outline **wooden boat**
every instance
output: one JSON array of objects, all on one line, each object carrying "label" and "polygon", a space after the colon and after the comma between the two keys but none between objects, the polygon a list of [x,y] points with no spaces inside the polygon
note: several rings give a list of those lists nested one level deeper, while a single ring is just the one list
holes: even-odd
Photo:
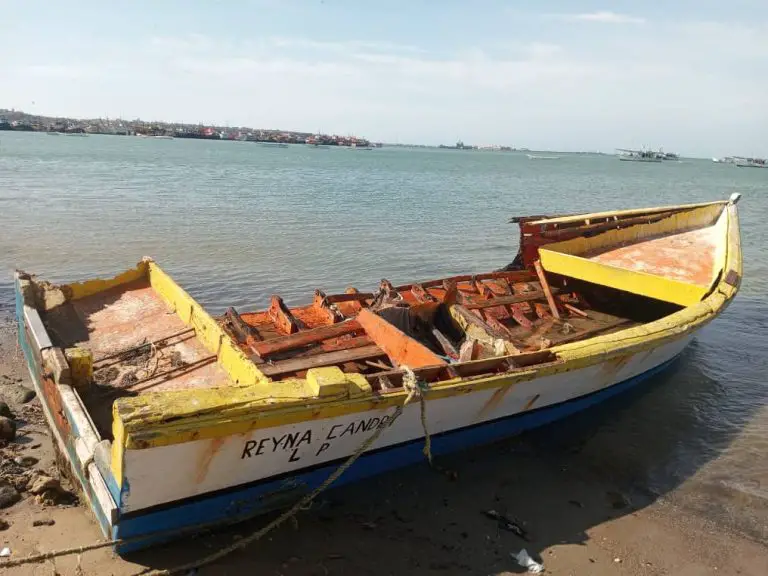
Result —
[{"label": "wooden boat", "polygon": [[17,313],[21,345],[56,440],[107,536],[129,540],[117,549],[122,552],[167,538],[181,530],[235,521],[289,504],[320,484],[374,433],[381,433],[373,445],[338,481],[357,480],[423,459],[424,432],[419,401],[402,406],[417,381],[435,455],[508,436],[582,410],[642,382],[670,365],[702,326],[719,315],[737,293],[742,273],[736,194],[729,201],[603,213],[512,219],[520,225],[520,249],[514,263],[499,271],[399,285],[383,280],[375,290],[326,294],[318,289],[307,305],[289,306],[276,295],[265,310],[238,312],[232,308],[214,319],[150,258],[115,278],[55,286],[23,272],[16,272]]}]

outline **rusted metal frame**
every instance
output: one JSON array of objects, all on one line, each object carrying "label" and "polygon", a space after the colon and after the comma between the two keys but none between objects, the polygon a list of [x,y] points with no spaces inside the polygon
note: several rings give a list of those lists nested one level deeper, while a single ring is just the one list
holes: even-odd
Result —
[{"label": "rusted metal frame", "polygon": [[268,309],[268,316],[275,325],[278,330],[288,334],[293,334],[299,330],[299,322],[285,304],[283,300],[280,296],[274,295],[271,298],[270,305]]},{"label": "rusted metal frame", "polygon": [[539,260],[535,260],[534,265],[535,269],[548,303],[550,307],[552,316],[557,319],[560,319],[560,315],[556,303],[554,299],[552,290],[551,290],[543,269]]},{"label": "rusted metal frame", "polygon": [[386,356],[383,350],[376,345],[371,345],[363,347],[321,354],[300,358],[284,360],[264,365],[259,368],[266,376],[279,376],[298,372],[318,367],[329,366],[362,360]]}]

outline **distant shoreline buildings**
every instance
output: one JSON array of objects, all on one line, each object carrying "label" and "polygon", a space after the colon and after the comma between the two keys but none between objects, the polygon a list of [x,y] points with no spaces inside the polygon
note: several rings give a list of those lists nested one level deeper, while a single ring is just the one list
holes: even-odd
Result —
[{"label": "distant shoreline buildings", "polygon": [[34,115],[14,110],[0,109],[0,130],[11,131],[98,134],[130,136],[148,136],[216,140],[233,140],[287,144],[309,144],[327,146],[343,146],[358,147],[381,146],[381,144],[371,144],[367,139],[355,136],[344,136],[280,130],[256,129],[244,127],[210,126],[199,124],[169,123],[153,121],[113,119],[77,119]]}]

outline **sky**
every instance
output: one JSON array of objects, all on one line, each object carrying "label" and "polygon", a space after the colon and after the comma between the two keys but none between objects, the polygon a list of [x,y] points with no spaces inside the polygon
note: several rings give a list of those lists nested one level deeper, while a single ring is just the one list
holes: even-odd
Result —
[{"label": "sky", "polygon": [[353,134],[384,142],[500,144],[536,149],[613,151],[615,147],[652,147],[697,156],[736,154],[768,156],[768,11],[764,0],[603,1],[399,0],[135,0],[131,2],[0,0],[0,108],[14,108],[38,114],[80,117],[114,117]]}]

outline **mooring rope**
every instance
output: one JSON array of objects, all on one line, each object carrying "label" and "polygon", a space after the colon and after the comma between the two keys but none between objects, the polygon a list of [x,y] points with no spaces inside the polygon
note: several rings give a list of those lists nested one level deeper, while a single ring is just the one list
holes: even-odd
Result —
[{"label": "mooring rope", "polygon": [[[144,569],[135,576],[169,576],[181,574],[197,568],[209,565],[226,556],[262,538],[276,528],[310,506],[314,500],[353,465],[378,439],[387,427],[392,426],[402,413],[404,409],[414,398],[418,397],[420,402],[421,421],[425,436],[425,446],[423,452],[432,466],[431,440],[427,425],[425,395],[428,388],[426,383],[419,380],[413,371],[406,366],[401,366],[405,373],[403,377],[403,387],[408,393],[404,403],[396,407],[392,417],[387,423],[380,423],[373,434],[365,440],[353,454],[343,463],[320,485],[303,497],[288,510],[259,530],[204,558],[168,569]],[[41,562],[58,557],[86,552],[121,545],[130,544],[167,535],[177,535],[201,531],[189,528],[139,536],[133,538],[110,540],[87,545],[52,551],[17,559],[0,562],[0,568],[6,568]]]}]

